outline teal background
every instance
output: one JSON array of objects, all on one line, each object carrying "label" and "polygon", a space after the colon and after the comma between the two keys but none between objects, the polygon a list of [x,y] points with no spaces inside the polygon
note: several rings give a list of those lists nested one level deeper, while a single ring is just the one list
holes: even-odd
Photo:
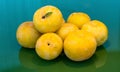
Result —
[{"label": "teal background", "polygon": [[[0,0],[0,72],[47,72],[94,72],[120,72],[120,1],[118,0]],[[22,22],[27,21],[31,21],[34,13],[37,9],[46,5],[53,5],[59,8],[62,12],[65,19],[67,19],[68,15],[73,12],[84,12],[88,14],[91,18],[92,20],[97,19],[105,23],[107,26],[109,30],[109,37],[105,44],[99,47],[93,57],[86,61],[80,62],[73,62],[68,59],[67,58],[63,53],[56,59],[52,61],[45,61],[38,57],[34,50],[35,49],[25,49],[20,46],[17,42],[16,37],[16,30],[17,28]]]}]

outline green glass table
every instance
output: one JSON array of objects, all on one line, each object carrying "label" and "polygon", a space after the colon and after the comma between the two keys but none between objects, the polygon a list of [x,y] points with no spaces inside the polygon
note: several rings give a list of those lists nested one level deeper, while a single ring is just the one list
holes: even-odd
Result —
[{"label": "green glass table", "polygon": [[[118,0],[55,0],[57,1],[53,0],[0,0],[0,72],[120,72],[120,1]],[[27,21],[32,21],[33,15],[36,10],[41,7],[46,5],[53,5],[59,8],[62,12],[65,19],[66,20],[70,13],[75,12],[84,12],[88,14],[91,18],[92,20],[97,19],[105,23],[107,26],[109,30],[109,37],[105,44],[97,48],[96,52],[89,60],[81,62],[74,62],[68,59],[63,53],[56,59],[51,61],[47,61],[43,60],[39,57],[37,55],[34,49],[26,49],[20,46],[17,41],[16,38],[16,30],[17,28],[22,22]]]}]

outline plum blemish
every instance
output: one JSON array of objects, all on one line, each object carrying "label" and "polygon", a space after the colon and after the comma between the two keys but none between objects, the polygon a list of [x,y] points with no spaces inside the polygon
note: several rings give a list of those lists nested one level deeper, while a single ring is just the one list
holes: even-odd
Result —
[{"label": "plum blemish", "polygon": [[48,43],[48,47],[50,44],[51,43]]},{"label": "plum blemish", "polygon": [[52,13],[53,12],[47,12],[43,17],[42,15],[42,19],[46,19],[45,18],[50,16]]}]

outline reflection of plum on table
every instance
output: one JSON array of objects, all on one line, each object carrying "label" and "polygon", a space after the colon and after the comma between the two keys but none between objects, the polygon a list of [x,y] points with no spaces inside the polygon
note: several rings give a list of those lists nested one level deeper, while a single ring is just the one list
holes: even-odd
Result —
[{"label": "reflection of plum on table", "polygon": [[21,64],[25,67],[32,69],[35,67],[37,66],[33,63],[33,62],[35,54],[35,50],[33,49],[31,49],[21,48],[19,52],[19,59]]},{"label": "reflection of plum on table", "polygon": [[96,68],[100,68],[100,67],[104,66],[104,65],[106,62],[107,56],[107,52],[103,45],[101,46],[99,46],[96,51],[95,54],[95,62],[94,60]]},{"label": "reflection of plum on table", "polygon": [[34,49],[21,48],[19,52],[19,60],[22,66],[29,69],[42,70],[43,70],[47,71],[45,70],[49,71],[51,67],[52,68],[53,66],[53,68],[56,67],[57,64],[55,63],[58,63],[60,60],[60,58],[55,59],[51,61],[44,60],[39,57],[36,53]]}]

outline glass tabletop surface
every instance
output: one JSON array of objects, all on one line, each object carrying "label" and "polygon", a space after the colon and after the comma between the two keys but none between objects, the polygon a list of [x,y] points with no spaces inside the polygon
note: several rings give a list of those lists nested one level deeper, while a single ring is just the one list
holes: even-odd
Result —
[{"label": "glass tabletop surface", "polygon": [[[53,0],[0,0],[0,72],[120,72],[120,1],[118,0],[55,0],[57,1]],[[58,7],[61,11],[65,20],[67,20],[68,16],[73,12],[84,12],[88,14],[91,18],[92,20],[96,19],[101,21],[105,23],[108,28],[109,32],[109,36],[107,41],[101,46],[98,47],[94,55],[89,59],[85,61],[81,62],[74,62],[70,60],[66,57],[64,53],[63,53],[57,58],[55,60],[49,61],[44,60],[39,57],[38,56],[35,51],[34,49],[28,49],[21,47],[18,43],[16,39],[16,31],[18,26],[23,22],[28,21],[32,21],[34,12],[39,8],[46,5],[52,5]]]}]

